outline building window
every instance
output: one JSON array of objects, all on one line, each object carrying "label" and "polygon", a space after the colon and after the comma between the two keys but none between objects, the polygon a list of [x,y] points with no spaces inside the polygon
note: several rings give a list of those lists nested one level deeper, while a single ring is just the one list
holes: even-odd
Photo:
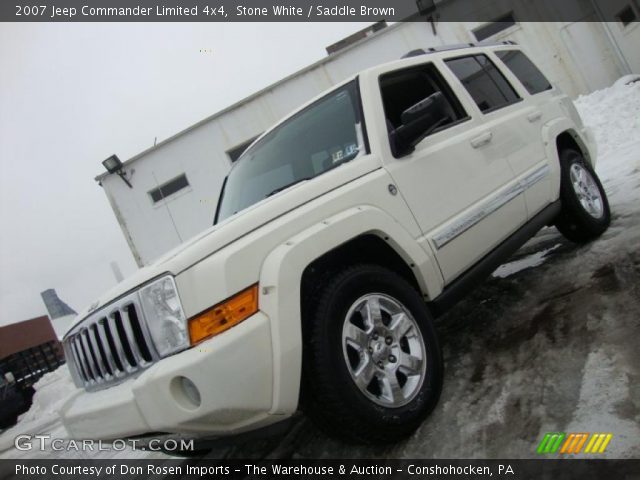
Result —
[{"label": "building window", "polygon": [[637,16],[635,11],[630,4],[628,5],[615,16],[621,22],[624,27],[626,27],[632,23],[637,21]]},{"label": "building window", "polygon": [[181,175],[150,191],[149,190],[149,194],[154,203],[160,202],[162,200],[188,187],[189,183],[185,174],[181,174]]},{"label": "building window", "polygon": [[507,106],[517,102],[520,98],[507,80],[486,55],[475,55],[447,60],[446,63],[467,90],[482,112],[487,113]]},{"label": "building window", "polygon": [[551,89],[553,87],[542,73],[525,54],[517,50],[496,51],[496,54],[507,66],[520,81],[531,95],[543,92]]},{"label": "building window", "polygon": [[498,18],[492,22],[486,24],[473,30],[474,35],[478,41],[482,41],[504,30],[516,25],[516,21],[512,11]]},{"label": "building window", "polygon": [[244,152],[255,140],[260,135],[257,135],[235,147],[231,149],[226,152],[232,162],[235,162]]}]

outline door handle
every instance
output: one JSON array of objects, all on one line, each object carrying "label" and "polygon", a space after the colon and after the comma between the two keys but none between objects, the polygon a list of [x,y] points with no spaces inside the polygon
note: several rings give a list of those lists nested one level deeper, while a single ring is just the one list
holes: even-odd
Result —
[{"label": "door handle", "polygon": [[493,135],[491,131],[484,133],[477,137],[473,138],[470,142],[473,148],[478,148],[489,143],[492,139]]},{"label": "door handle", "polygon": [[537,121],[538,120],[542,117],[542,112],[538,111],[537,111],[530,113],[527,117],[528,121],[532,123]]}]

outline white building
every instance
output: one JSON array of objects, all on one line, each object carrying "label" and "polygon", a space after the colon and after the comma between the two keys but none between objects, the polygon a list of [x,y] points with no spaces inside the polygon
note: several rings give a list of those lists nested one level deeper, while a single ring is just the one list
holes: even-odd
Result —
[{"label": "white building", "polygon": [[622,75],[640,72],[640,29],[636,20],[640,14],[635,0],[613,0],[606,5],[615,10],[619,22],[597,22],[603,13],[596,10],[595,3],[583,0],[593,8],[587,22],[561,23],[517,22],[518,12],[508,12],[498,18],[501,23],[442,23],[416,22],[398,23],[360,36],[364,37],[338,51],[182,131],[124,162],[124,176],[131,180],[132,188],[114,174],[105,173],[95,178],[104,189],[138,265],[142,267],[170,249],[212,225],[221,184],[233,161],[252,140],[289,112],[319,93],[358,71],[374,65],[399,58],[410,50],[441,45],[474,42],[481,40],[514,41],[521,45],[552,81],[574,97],[610,85]]}]

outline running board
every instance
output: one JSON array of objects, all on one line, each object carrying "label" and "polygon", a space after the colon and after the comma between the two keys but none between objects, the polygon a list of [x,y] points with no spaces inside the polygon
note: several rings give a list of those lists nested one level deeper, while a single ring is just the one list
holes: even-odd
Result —
[{"label": "running board", "polygon": [[435,317],[439,317],[450,309],[459,301],[469,294],[472,290],[509,258],[541,229],[554,221],[561,209],[561,203],[559,199],[546,207],[507,239],[500,244],[493,250],[446,287],[440,295],[428,304],[430,311]]}]

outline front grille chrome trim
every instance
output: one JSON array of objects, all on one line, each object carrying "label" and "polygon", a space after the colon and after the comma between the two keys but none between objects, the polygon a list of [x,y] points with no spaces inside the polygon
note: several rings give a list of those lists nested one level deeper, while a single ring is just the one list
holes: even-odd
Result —
[{"label": "front grille chrome trim", "polygon": [[68,361],[72,364],[70,371],[76,385],[89,391],[102,389],[137,375],[160,359],[151,338],[137,292],[134,292],[93,313],[71,329],[62,342]]}]

